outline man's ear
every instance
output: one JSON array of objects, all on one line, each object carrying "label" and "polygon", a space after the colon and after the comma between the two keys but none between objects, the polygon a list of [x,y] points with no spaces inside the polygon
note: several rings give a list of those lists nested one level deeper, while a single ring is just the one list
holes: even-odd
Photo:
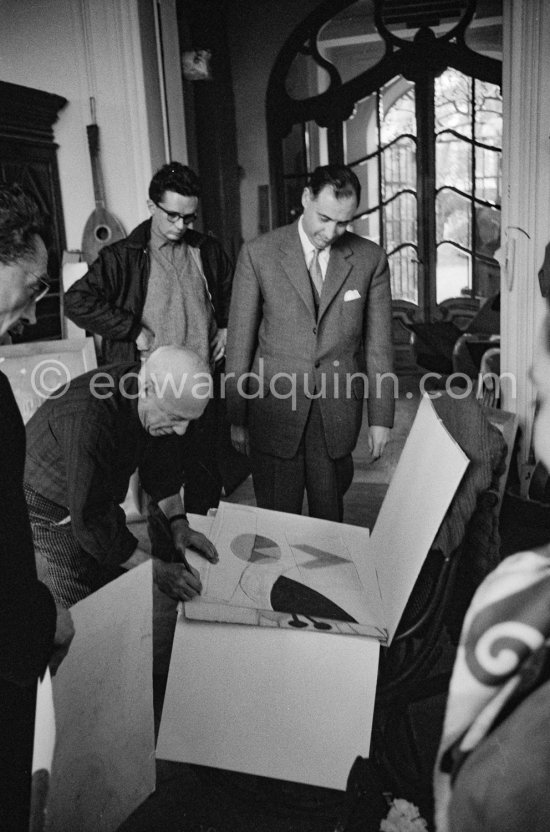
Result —
[{"label": "man's ear", "polygon": [[154,202],[150,199],[148,199],[147,202],[148,209],[151,216],[154,214],[156,206]]},{"label": "man's ear", "polygon": [[304,209],[308,206],[307,205],[311,200],[311,193],[309,187],[305,187],[302,193],[302,197],[301,199],[302,205]]}]

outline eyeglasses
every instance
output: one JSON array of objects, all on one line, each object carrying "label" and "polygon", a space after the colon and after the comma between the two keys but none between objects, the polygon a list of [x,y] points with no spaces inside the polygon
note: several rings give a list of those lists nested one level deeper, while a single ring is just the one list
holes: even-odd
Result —
[{"label": "eyeglasses", "polygon": [[157,208],[161,209],[166,216],[169,223],[174,224],[180,220],[182,220],[185,226],[192,224],[197,218],[197,212],[185,215],[177,212],[168,211],[161,205],[153,201],[153,203]]},{"label": "eyeglasses", "polygon": [[42,299],[49,291],[51,287],[48,281],[43,277],[30,273],[29,274],[36,279],[36,283],[30,290],[29,302],[33,302],[35,303]]}]

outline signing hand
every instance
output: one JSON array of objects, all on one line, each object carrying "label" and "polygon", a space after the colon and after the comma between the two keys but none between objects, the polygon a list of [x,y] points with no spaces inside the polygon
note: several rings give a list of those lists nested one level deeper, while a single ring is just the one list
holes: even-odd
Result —
[{"label": "signing hand", "polygon": [[373,459],[378,459],[382,454],[390,437],[390,429],[386,427],[373,425],[369,427],[368,440],[368,447]]},{"label": "signing hand", "polygon": [[54,675],[67,653],[75,633],[72,617],[70,611],[56,604],[57,613],[56,628],[54,638],[54,648],[49,663],[50,673]]},{"label": "signing hand", "polygon": [[168,563],[153,557],[153,579],[159,589],[171,598],[178,601],[188,601],[200,594],[202,586],[198,572],[188,565],[181,563]]},{"label": "signing hand", "polygon": [[227,328],[217,329],[216,333],[210,341],[210,348],[212,361],[215,363],[224,357],[225,353],[227,338]]},{"label": "signing hand", "polygon": [[250,454],[249,433],[246,427],[238,425],[231,425],[231,441],[233,446],[238,452],[249,456]]}]

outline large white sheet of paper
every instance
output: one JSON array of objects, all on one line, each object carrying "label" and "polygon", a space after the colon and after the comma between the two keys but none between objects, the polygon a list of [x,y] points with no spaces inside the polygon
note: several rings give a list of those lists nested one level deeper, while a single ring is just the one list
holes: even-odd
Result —
[{"label": "large white sheet of paper", "polygon": [[50,789],[46,829],[57,832],[113,832],[155,788],[154,727],[152,687],[152,571],[150,561],[139,566],[72,607],[75,636],[69,652],[54,678],[54,696],[57,724],[57,740]]},{"label": "large white sheet of paper", "polygon": [[221,557],[216,565],[204,560],[198,563],[203,589],[201,596],[185,604],[185,615],[190,619],[297,629],[312,629],[321,632],[370,635],[385,638],[383,614],[374,561],[365,557],[369,536],[368,529],[318,519],[221,502],[212,525],[211,537]]},{"label": "large white sheet of paper", "polygon": [[429,397],[423,397],[382,505],[369,541],[369,557],[374,559],[379,582],[389,643],[394,635],[423,563],[469,462],[468,458],[448,432],[434,409]]},{"label": "large white sheet of paper", "polygon": [[350,638],[344,635],[313,635],[298,631],[190,621],[180,615],[176,627],[172,657],[157,747],[158,758],[214,767],[343,790],[351,765],[358,754],[368,757],[380,643],[374,638]]},{"label": "large white sheet of paper", "polygon": [[35,723],[32,766],[31,799],[31,808],[29,822],[29,832],[44,832],[48,797],[50,774],[52,767],[55,746],[56,730],[51,674],[47,667],[43,679],[38,681],[36,700]]},{"label": "large white sheet of paper", "polygon": [[49,669],[47,668],[43,678],[38,682],[36,699],[35,726],[33,750],[32,773],[40,770],[51,771],[55,745],[56,731],[55,712],[53,698],[52,681]]},{"label": "large white sheet of paper", "polygon": [[[157,749],[159,757],[335,788],[343,790],[351,764],[357,755],[368,756],[378,669],[379,643],[377,638],[316,631],[314,624],[302,629],[282,629],[264,613],[264,627],[244,627],[239,624],[220,624],[178,619]],[[444,427],[427,398],[421,404],[372,535],[373,544],[365,540],[361,558],[352,558],[364,586],[374,597],[381,594],[384,611],[384,640],[393,636],[423,562],[469,461]],[[225,536],[232,542],[240,534],[252,535],[257,563],[270,554],[271,546],[257,546],[258,535],[266,536],[264,521],[276,515],[280,527],[269,526],[273,541],[280,540],[287,515],[237,507]],[[239,586],[240,577],[227,583],[219,564],[203,571],[207,589],[217,593],[216,603],[230,608],[226,591]],[[191,518],[191,525],[215,539],[224,540],[223,525],[216,523],[227,515],[223,508],[219,518]],[[201,565],[198,555],[187,553],[194,567]],[[251,531],[249,514],[256,515],[258,526]],[[320,521],[307,520],[318,528],[331,530]],[[316,549],[324,544],[313,528]],[[197,608],[194,601],[186,605],[185,615]],[[295,517],[290,524],[293,535],[299,524]],[[216,528],[223,533],[216,539]]]}]

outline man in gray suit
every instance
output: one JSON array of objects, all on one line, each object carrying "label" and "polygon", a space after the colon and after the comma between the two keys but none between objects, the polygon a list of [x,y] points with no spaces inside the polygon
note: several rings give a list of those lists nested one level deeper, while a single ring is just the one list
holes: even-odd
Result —
[{"label": "man in gray suit", "polygon": [[394,404],[392,370],[391,299],[388,263],[383,248],[346,230],[357,211],[361,185],[353,172],[344,166],[317,167],[302,195],[303,214],[297,222],[269,233],[243,245],[236,270],[229,318],[225,388],[233,443],[236,449],[251,456],[256,502],[261,507],[301,514],[305,488],[310,516],[342,521],[343,497],[353,478],[352,451],[356,444],[362,420],[364,396],[368,397],[369,447],[374,459],[382,455],[393,422]]}]

